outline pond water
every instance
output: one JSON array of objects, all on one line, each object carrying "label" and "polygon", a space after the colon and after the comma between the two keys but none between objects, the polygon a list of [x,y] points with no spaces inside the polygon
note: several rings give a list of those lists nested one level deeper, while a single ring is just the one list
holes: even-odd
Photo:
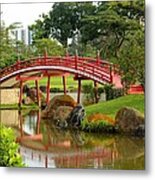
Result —
[{"label": "pond water", "polygon": [[81,132],[73,130],[64,130],[58,129],[48,120],[41,119],[41,111],[27,111],[5,110],[1,110],[0,114],[2,124],[11,127],[15,130],[17,141],[20,145],[19,151],[25,163],[28,167],[35,167],[58,168],[81,168],[104,169],[145,169],[144,154],[144,138],[138,138],[128,137],[117,135],[93,134]]}]

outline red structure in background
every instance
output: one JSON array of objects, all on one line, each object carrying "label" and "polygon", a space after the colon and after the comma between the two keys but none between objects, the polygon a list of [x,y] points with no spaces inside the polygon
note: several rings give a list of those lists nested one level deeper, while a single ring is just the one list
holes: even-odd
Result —
[{"label": "red structure in background", "polygon": [[144,90],[142,86],[140,85],[131,85],[129,91],[128,89],[128,94],[144,94]]},{"label": "red structure in background", "polygon": [[[97,84],[103,84],[108,83],[113,84],[117,89],[122,87],[120,74],[119,76],[115,65],[107,61],[101,60],[98,52],[96,59],[88,57],[82,57],[78,56],[77,51],[75,56],[69,56],[68,54],[64,57],[48,57],[46,51],[43,57],[39,57],[33,58],[23,61],[18,60],[16,64],[13,65],[0,70],[0,82],[1,84],[12,78],[15,78],[17,82],[20,82],[20,89],[19,106],[22,102],[23,84],[25,81],[34,80],[36,84],[38,105],[40,106],[40,102],[39,87],[38,81],[43,77],[47,77],[46,93],[46,102],[48,105],[50,98],[50,83],[51,77],[56,76],[61,76],[62,78],[64,93],[65,94],[67,93],[66,84],[66,77],[68,73],[75,75],[73,79],[78,81],[78,89],[77,102],[80,103],[81,84],[82,80],[94,80],[95,94],[96,102],[98,102],[97,95]],[[39,73],[41,75],[27,75],[28,73],[30,74],[33,72]]]}]

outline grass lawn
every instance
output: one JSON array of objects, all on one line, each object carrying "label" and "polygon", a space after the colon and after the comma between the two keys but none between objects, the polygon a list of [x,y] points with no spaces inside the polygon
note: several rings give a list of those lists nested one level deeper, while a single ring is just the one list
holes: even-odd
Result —
[{"label": "grass lawn", "polygon": [[[50,85],[52,85],[49,87],[53,88],[56,88],[63,89],[63,85],[62,78],[60,77],[51,77],[51,81]],[[74,78],[71,74],[70,76],[66,77],[67,88],[77,88],[78,86],[78,82],[73,79]],[[46,86],[47,82],[47,78],[44,78],[40,80],[39,83],[40,86]],[[35,85],[34,81],[29,81],[25,83],[31,87],[35,86]],[[82,85],[87,84],[89,84],[93,82],[90,80],[83,80],[82,83]]]},{"label": "grass lawn", "polygon": [[100,102],[100,103],[88,106],[84,109],[86,109],[86,114],[89,115],[96,112],[102,113],[111,116],[113,118],[114,118],[117,111],[122,107],[126,106],[135,108],[144,114],[144,95],[129,95],[122,97],[112,100],[104,102]]},{"label": "grass lawn", "polygon": [[0,110],[6,110],[4,109],[11,110],[18,109],[36,109],[36,110],[40,108],[35,104],[29,105],[22,105],[21,108],[19,108],[18,104],[0,104]]}]

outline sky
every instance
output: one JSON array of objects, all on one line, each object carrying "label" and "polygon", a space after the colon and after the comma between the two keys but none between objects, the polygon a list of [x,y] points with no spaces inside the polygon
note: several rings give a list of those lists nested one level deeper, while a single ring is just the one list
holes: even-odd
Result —
[{"label": "sky", "polygon": [[39,17],[42,13],[46,13],[45,14],[49,12],[52,6],[52,2],[51,4],[47,3],[41,3],[43,4],[38,3],[36,4],[3,4],[1,5],[1,9],[2,13],[1,18],[5,23],[6,27],[7,26],[15,22],[21,22],[23,26],[23,27],[27,27],[29,25],[33,24]]},{"label": "sky", "polygon": [[[50,11],[51,8],[53,3],[52,4],[52,0],[5,0],[0,0],[0,3],[7,3],[5,4],[1,4],[1,9],[2,13],[1,15],[1,19],[4,20],[6,26],[8,26],[13,23],[16,22],[21,22],[23,25],[23,27],[27,27],[29,25],[33,24],[39,17],[42,13],[46,13],[45,14]],[[31,4],[6,4],[9,3],[18,3],[18,2],[22,3],[23,2],[31,2]],[[64,0],[53,0],[54,1],[66,1]],[[49,2],[47,3],[36,3],[37,2]],[[36,2],[34,3],[36,4],[32,4],[32,2]],[[79,1],[81,0],[77,0]]]}]

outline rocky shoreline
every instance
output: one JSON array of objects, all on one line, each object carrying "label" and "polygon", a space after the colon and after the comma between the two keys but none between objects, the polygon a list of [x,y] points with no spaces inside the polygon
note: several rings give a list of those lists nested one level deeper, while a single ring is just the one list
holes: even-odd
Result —
[{"label": "rocky shoreline", "polygon": [[81,105],[76,103],[73,98],[68,95],[60,95],[53,98],[52,98],[50,102],[46,108],[42,111],[42,117],[43,119],[47,119],[56,125],[56,127],[63,129],[70,128],[75,128],[84,131],[89,132],[102,133],[100,132],[109,133],[113,133],[111,134],[117,133],[129,135],[134,136],[144,137],[145,135],[145,129],[144,116],[137,110],[133,108],[127,107],[123,107],[117,112],[114,120],[108,116],[101,113],[96,113],[89,116],[86,115],[84,107]]}]

